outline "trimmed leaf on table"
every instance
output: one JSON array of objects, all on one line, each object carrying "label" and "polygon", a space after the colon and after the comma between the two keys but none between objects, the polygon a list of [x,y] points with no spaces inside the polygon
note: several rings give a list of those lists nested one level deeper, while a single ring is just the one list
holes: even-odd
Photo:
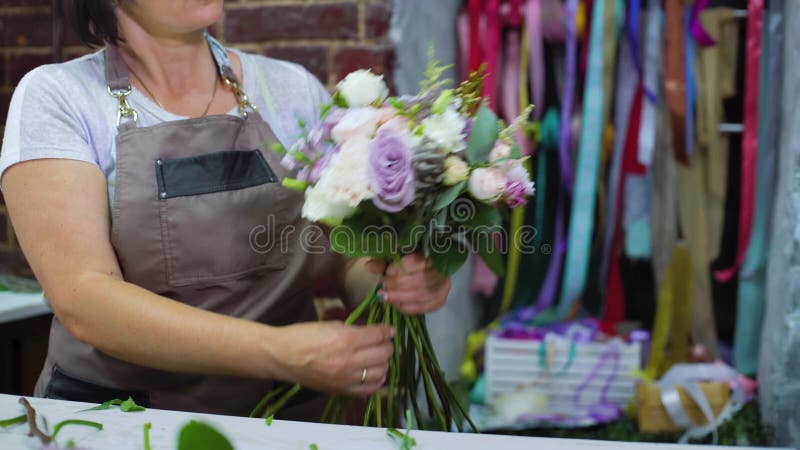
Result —
[{"label": "trimmed leaf on table", "polygon": [[145,411],[145,408],[135,403],[131,396],[120,404],[120,410],[123,412],[138,412]]},{"label": "trimmed leaf on table", "polygon": [[3,420],[0,420],[0,428],[6,428],[13,425],[17,424],[21,424],[26,422],[27,416],[24,414],[16,417]]},{"label": "trimmed leaf on table", "polygon": [[229,440],[221,433],[211,426],[205,423],[193,420],[187,424],[180,430],[178,440],[177,450],[233,450],[234,448]]},{"label": "trimmed leaf on table", "polygon": [[497,140],[499,133],[498,120],[496,115],[484,104],[482,104],[475,118],[467,145],[467,154],[468,162],[472,165],[478,164],[486,162],[493,147]]}]

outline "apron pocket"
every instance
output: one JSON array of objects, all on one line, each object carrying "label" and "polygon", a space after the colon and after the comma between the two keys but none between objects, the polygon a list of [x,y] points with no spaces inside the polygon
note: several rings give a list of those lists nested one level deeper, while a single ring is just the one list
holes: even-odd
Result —
[{"label": "apron pocket", "polygon": [[157,160],[156,165],[157,180],[160,198],[165,199],[241,189],[268,183],[275,183],[277,178],[259,150],[250,151],[224,151],[191,157],[168,160]]},{"label": "apron pocket", "polygon": [[159,206],[163,247],[166,259],[167,281],[171,286],[205,285],[235,280],[246,276],[285,268],[288,254],[289,225],[298,221],[303,195],[284,189],[260,150],[216,152],[187,158],[157,161],[156,168],[160,199]]},{"label": "apron pocket", "polygon": [[78,379],[63,373],[58,366],[54,366],[50,380],[45,390],[44,397],[52,399],[73,401],[91,403],[102,403],[114,399],[126,400],[128,397],[132,397],[137,404],[146,408],[150,407],[150,399],[148,394],[141,391],[120,389],[103,386],[90,382]]}]

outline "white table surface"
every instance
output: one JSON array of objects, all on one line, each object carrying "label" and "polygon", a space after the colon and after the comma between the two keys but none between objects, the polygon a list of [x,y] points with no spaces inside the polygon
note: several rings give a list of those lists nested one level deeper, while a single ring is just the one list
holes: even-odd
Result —
[{"label": "white table surface", "polygon": [[6,291],[0,293],[0,324],[6,323],[38,316],[50,313],[51,310],[42,293],[21,293]]},{"label": "white table surface", "polygon": [[[321,450],[395,450],[399,447],[387,437],[384,429],[327,425],[296,422],[276,421],[268,428],[262,419],[207,415],[150,409],[136,413],[122,413],[116,408],[103,411],[77,412],[95,405],[46,399],[29,398],[32,405],[52,425],[64,419],[83,419],[103,423],[105,429],[98,431],[87,427],[73,426],[66,427],[59,433],[58,440],[62,445],[73,438],[77,446],[97,450],[143,450],[143,424],[153,423],[150,436],[152,449],[174,449],[178,430],[191,419],[204,421],[213,425],[230,439],[237,450],[306,450],[313,442]],[[702,447],[696,446],[593,441],[411,431],[418,445],[413,450],[508,450],[512,449],[557,450],[590,450],[597,449],[616,450],[697,449]],[[36,439],[27,437],[27,423],[0,430],[0,449],[34,450],[41,447]],[[20,415],[25,412],[19,402],[19,397],[0,394],[0,418],[4,419]]]}]

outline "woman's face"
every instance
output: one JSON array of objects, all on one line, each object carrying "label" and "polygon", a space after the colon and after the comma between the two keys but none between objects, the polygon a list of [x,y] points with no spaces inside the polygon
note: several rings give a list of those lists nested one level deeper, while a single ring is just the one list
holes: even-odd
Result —
[{"label": "woman's face", "polygon": [[222,14],[223,0],[119,0],[118,5],[143,28],[154,34],[178,35],[203,30],[219,20]]}]

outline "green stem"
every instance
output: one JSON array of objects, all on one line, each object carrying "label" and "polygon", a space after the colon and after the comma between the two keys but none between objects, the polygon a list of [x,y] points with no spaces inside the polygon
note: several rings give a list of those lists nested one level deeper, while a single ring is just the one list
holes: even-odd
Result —
[{"label": "green stem", "polygon": [[449,431],[448,425],[442,412],[439,408],[431,386],[431,378],[426,366],[423,362],[424,354],[422,350],[420,340],[414,328],[413,320],[414,321],[419,319],[406,316],[405,318],[412,341],[416,350],[423,376],[423,381],[426,393],[426,399],[429,405],[433,410],[441,423],[442,427],[441,431]]},{"label": "green stem", "polygon": [[279,410],[283,408],[288,401],[301,390],[301,386],[298,384],[293,385],[277,402],[266,410],[263,416],[264,418],[275,415]]},{"label": "green stem", "polygon": [[250,416],[252,418],[260,416],[262,411],[270,401],[276,397],[284,394],[285,390],[289,388],[289,385],[284,384],[279,387],[272,390],[262,398],[253,410],[251,411]]},{"label": "green stem", "polygon": [[57,423],[54,427],[53,433],[51,437],[54,441],[59,432],[62,428],[68,425],[75,425],[86,426],[94,428],[98,430],[103,430],[103,425],[99,423],[90,421],[82,420],[70,419]]},{"label": "green stem", "polygon": [[376,284],[365,298],[353,312],[349,315],[345,321],[345,325],[351,325],[355,323],[363,314],[367,307],[371,305],[374,301],[376,299],[379,286],[380,285]]},{"label": "green stem", "polygon": [[364,417],[363,424],[365,427],[369,425],[369,420],[371,416],[374,406],[374,396],[370,396],[367,405]]},{"label": "green stem", "polygon": [[153,424],[149,423],[145,423],[143,428],[144,438],[144,450],[151,450],[150,437],[150,430]]}]

